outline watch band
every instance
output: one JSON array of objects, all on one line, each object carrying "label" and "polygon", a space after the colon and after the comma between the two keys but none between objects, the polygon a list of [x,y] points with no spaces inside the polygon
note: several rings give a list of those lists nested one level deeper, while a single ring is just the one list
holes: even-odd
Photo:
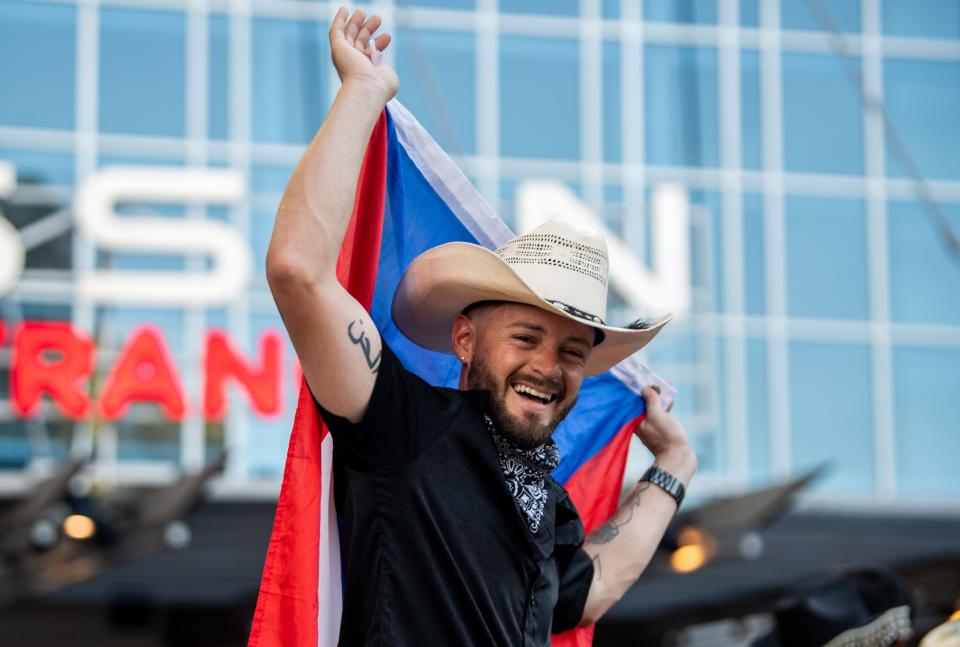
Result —
[{"label": "watch band", "polygon": [[685,487],[681,481],[669,473],[661,469],[653,464],[643,475],[639,480],[641,482],[647,481],[659,487],[669,494],[676,501],[678,510],[685,496]]}]

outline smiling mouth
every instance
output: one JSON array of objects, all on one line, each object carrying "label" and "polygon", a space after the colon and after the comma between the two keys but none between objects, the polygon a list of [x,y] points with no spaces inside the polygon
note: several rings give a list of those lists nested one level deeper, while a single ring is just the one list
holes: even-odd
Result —
[{"label": "smiling mouth", "polygon": [[518,383],[511,386],[514,392],[526,399],[543,404],[548,404],[552,402],[556,399],[556,395],[541,391],[527,385]]}]

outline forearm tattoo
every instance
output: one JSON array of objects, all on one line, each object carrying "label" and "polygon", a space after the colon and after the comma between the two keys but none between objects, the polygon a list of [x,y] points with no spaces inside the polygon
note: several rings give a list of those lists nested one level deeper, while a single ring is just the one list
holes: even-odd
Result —
[{"label": "forearm tattoo", "polygon": [[[625,505],[607,521],[592,532],[586,539],[586,543],[595,544],[605,544],[611,541],[620,533],[620,529],[632,521],[636,511],[641,506],[642,495],[649,487],[649,483],[644,481],[636,490]],[[626,517],[621,520],[617,519],[620,517]]]},{"label": "forearm tattoo", "polygon": [[347,334],[352,343],[360,346],[369,369],[375,374],[378,372],[382,356],[382,349],[378,351],[375,357],[371,354],[371,342],[363,328],[364,323],[362,319],[358,319],[350,322],[347,327]]},{"label": "forearm tattoo", "polygon": [[601,567],[601,563],[599,554],[593,556],[592,560],[594,568],[594,580],[598,582],[601,578],[601,574],[602,570]]}]

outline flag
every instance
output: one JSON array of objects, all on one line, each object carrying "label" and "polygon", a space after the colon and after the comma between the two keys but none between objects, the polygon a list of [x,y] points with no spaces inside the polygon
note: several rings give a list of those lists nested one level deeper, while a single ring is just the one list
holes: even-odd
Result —
[{"label": "flag", "polygon": [[[423,349],[404,337],[392,322],[390,302],[405,267],[423,251],[450,241],[467,241],[495,249],[514,236],[505,223],[499,219],[459,169],[399,101],[391,101],[374,130],[361,171],[355,208],[338,264],[338,278],[369,311],[382,336],[406,368],[437,386],[457,387],[461,365],[454,356]],[[284,475],[248,647],[333,647],[337,642],[342,604],[338,528],[331,490],[332,439],[323,424],[303,383],[290,441]],[[630,438],[643,419],[644,405],[638,394],[642,385],[661,381],[632,358],[604,374],[584,380],[576,407],[554,434],[562,459],[553,476],[566,487],[579,511],[588,533],[616,511]],[[592,629],[578,629],[554,637],[554,646],[583,646],[592,644]]]}]

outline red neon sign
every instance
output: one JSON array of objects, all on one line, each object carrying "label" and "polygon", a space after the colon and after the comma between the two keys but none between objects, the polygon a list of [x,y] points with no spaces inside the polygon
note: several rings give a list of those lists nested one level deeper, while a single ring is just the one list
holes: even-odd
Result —
[{"label": "red neon sign", "polygon": [[[37,414],[42,396],[47,396],[64,415],[71,419],[82,419],[97,411],[110,421],[122,417],[131,404],[140,402],[153,403],[170,419],[182,421],[190,406],[176,365],[172,360],[162,333],[159,329],[148,326],[137,328],[124,343],[96,402],[91,401],[88,382],[96,362],[96,348],[90,337],[66,322],[33,321],[17,325],[12,342],[13,349],[10,375],[13,410],[23,417]],[[222,420],[227,408],[226,389],[228,384],[234,384],[245,392],[252,409],[264,417],[281,413],[281,337],[277,331],[266,331],[260,336],[256,360],[249,361],[237,351],[224,333],[214,330],[206,334],[202,366],[203,378],[202,411],[208,420]],[[0,343],[6,342],[6,325],[0,321]]]}]

